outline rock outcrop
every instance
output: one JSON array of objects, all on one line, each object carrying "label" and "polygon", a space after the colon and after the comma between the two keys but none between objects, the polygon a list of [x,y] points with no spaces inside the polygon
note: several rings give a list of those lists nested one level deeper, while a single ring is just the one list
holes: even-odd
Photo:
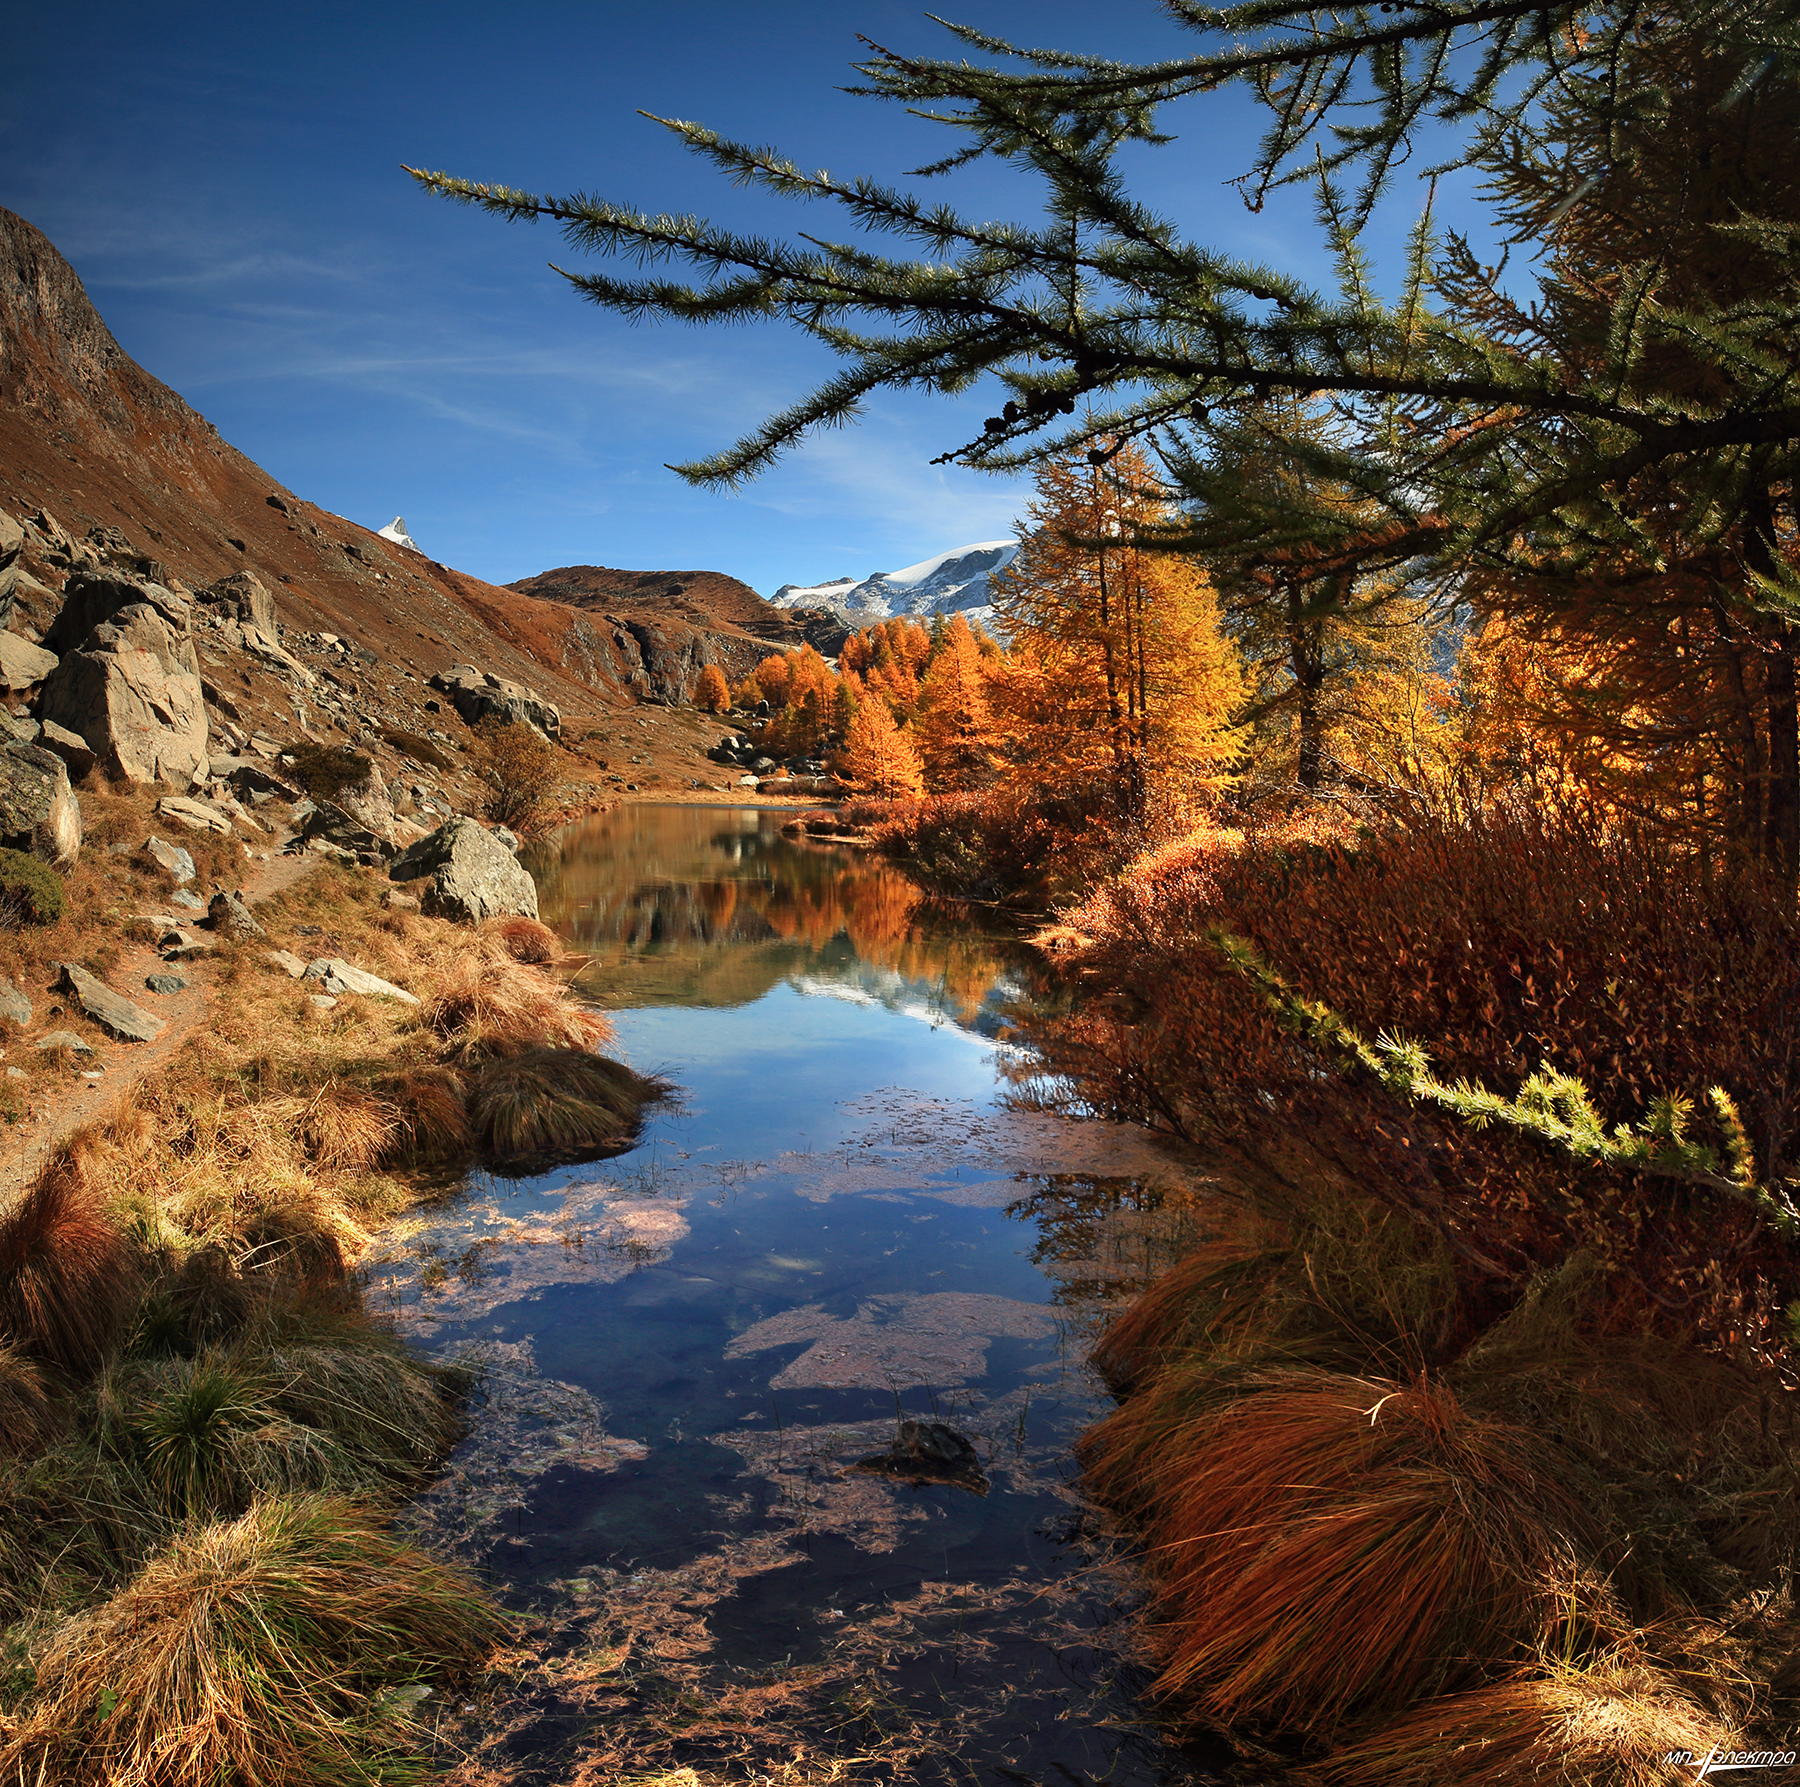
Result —
[{"label": "rock outcrop", "polygon": [[62,758],[36,744],[8,741],[0,744],[0,842],[9,848],[24,850],[56,866],[67,866],[78,857],[82,839],[82,814]]},{"label": "rock outcrop", "polygon": [[458,817],[402,852],[388,868],[392,881],[427,880],[420,898],[422,912],[476,925],[492,917],[521,915],[538,918],[536,886],[508,848],[474,820]]},{"label": "rock outcrop", "polygon": [[58,987],[69,994],[89,1018],[119,1040],[131,1042],[153,1042],[166,1027],[167,1021],[145,1011],[77,964],[61,963]]},{"label": "rock outcrop", "polygon": [[43,686],[38,715],[83,738],[106,774],[116,780],[186,787],[206,777],[208,766],[208,718],[192,640],[171,625],[170,608],[179,600],[162,591],[168,602],[145,600],[121,606],[89,631],[80,646],[64,655]]},{"label": "rock outcrop", "polygon": [[527,723],[553,740],[559,737],[562,723],[559,709],[532,689],[479,670],[468,664],[459,664],[446,674],[434,675],[427,685],[446,694],[462,719],[472,726],[486,720],[497,720],[504,724]]},{"label": "rock outcrop", "polygon": [[258,628],[272,643],[278,639],[278,623],[274,596],[253,572],[241,571],[196,591],[196,601],[213,608],[224,617]]}]

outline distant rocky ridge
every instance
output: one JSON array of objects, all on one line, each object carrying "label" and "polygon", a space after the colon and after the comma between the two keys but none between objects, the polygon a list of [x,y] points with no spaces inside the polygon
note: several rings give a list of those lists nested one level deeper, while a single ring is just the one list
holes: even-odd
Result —
[{"label": "distant rocky ridge", "polygon": [[738,579],[717,571],[636,571],[581,564],[553,569],[507,586],[518,593],[556,602],[600,618],[620,662],[636,661],[629,683],[654,700],[677,700],[692,689],[703,666],[716,662],[736,682],[773,650],[789,650],[806,643],[833,657],[848,635],[843,621],[827,607],[775,606]]},{"label": "distant rocky ridge", "polygon": [[991,576],[1011,562],[1019,547],[1015,540],[983,542],[951,549],[895,572],[875,572],[861,580],[846,577],[819,585],[783,585],[770,600],[777,608],[803,610],[829,609],[850,629],[858,630],[894,615],[926,617],[962,612],[972,621],[993,628]]}]

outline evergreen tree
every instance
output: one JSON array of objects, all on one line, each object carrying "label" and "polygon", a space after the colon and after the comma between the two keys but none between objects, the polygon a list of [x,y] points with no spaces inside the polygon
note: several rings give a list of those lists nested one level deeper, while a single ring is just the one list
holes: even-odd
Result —
[{"label": "evergreen tree", "polygon": [[723,670],[716,664],[707,664],[702,670],[696,685],[695,704],[701,711],[716,714],[726,712],[731,703],[731,691]]},{"label": "evergreen tree", "polygon": [[928,790],[933,793],[981,788],[992,782],[998,758],[999,741],[989,707],[986,672],[979,646],[965,616],[958,614],[934,629],[936,645],[919,690],[916,732]]}]

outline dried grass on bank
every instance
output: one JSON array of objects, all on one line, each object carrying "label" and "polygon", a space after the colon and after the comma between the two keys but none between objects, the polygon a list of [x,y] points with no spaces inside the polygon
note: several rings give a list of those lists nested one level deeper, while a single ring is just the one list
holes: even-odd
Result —
[{"label": "dried grass on bank", "polygon": [[455,1681],[500,1637],[505,1624],[475,1584],[422,1553],[396,1543],[345,1502],[303,1497],[264,1502],[238,1520],[199,1527],[150,1560],[131,1584],[100,1607],[65,1626],[40,1663],[38,1704],[0,1749],[0,1774],[9,1779],[183,1787],[228,1780],[247,1787],[342,1787],[343,1782],[420,1779],[425,1772],[406,1758],[417,1738],[414,1689]]}]

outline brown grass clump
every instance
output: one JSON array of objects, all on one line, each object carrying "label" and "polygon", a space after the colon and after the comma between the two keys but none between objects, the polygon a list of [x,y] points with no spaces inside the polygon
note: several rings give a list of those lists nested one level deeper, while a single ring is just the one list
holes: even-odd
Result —
[{"label": "brown grass clump", "polygon": [[0,1456],[19,1457],[37,1448],[55,1424],[50,1402],[39,1368],[35,1363],[0,1342]]},{"label": "brown grass clump", "polygon": [[378,1092],[394,1113],[401,1128],[393,1152],[420,1165],[447,1164],[466,1158],[476,1146],[476,1136],[468,1115],[469,1082],[465,1073],[449,1065],[429,1065],[406,1070],[379,1083]]},{"label": "brown grass clump", "polygon": [[539,1049],[501,1058],[480,1070],[471,1102],[471,1117],[498,1164],[584,1157],[627,1145],[639,1127],[644,1105],[661,1090],[618,1062],[577,1049]]},{"label": "brown grass clump", "polygon": [[1297,1773],[1306,1787],[1593,1787],[1664,1787],[1680,1773],[1666,1759],[1674,1752],[1705,1758],[1716,1746],[1730,1751],[1745,1748],[1741,1734],[1701,1706],[1669,1678],[1644,1665],[1608,1655],[1587,1666],[1554,1665],[1544,1673],[1521,1672],[1467,1693],[1422,1702],[1371,1735],[1336,1751],[1322,1763]]},{"label": "brown grass clump", "polygon": [[195,1528],[149,1562],[127,1588],[92,1612],[64,1623],[39,1663],[37,1702],[0,1748],[0,1777],[84,1786],[201,1787],[226,1780],[238,1787],[340,1787],[344,1782],[399,1778],[416,1734],[410,1687],[462,1676],[501,1637],[505,1624],[474,1583],[426,1555],[384,1536],[350,1504],[300,1496],[264,1502],[237,1520]]},{"label": "brown grass clump", "polygon": [[422,1024],[443,1038],[457,1057],[466,1060],[539,1048],[586,1049],[604,1045],[613,1039],[613,1026],[601,1012],[575,1003],[560,982],[540,969],[513,960],[510,955],[484,949],[464,953],[439,972],[436,990],[427,998],[420,1014]]},{"label": "brown grass clump", "polygon": [[[1484,1663],[1534,1639],[1547,1619],[1543,1588],[1567,1551],[1591,1555],[1601,1543],[1594,1522],[1560,1479],[1561,1459],[1526,1430],[1470,1412],[1441,1384],[1289,1369],[1259,1373],[1230,1396],[1199,1397],[1144,1538],[1157,1607],[1150,1637],[1163,1656],[1158,1690],[1223,1726],[1240,1721],[1317,1734],[1479,1681]],[[1102,1494],[1109,1472],[1107,1423],[1083,1446]]]},{"label": "brown grass clump", "polygon": [[66,1154],[49,1166],[0,1220],[0,1337],[33,1358],[75,1374],[91,1368],[107,1352],[136,1296],[136,1272],[131,1248],[107,1210],[104,1195],[87,1181],[79,1162]]},{"label": "brown grass clump", "polygon": [[484,929],[485,933],[494,937],[507,954],[518,962],[535,965],[547,964],[556,961],[561,953],[561,941],[553,930],[539,921],[521,916],[491,921]]}]

